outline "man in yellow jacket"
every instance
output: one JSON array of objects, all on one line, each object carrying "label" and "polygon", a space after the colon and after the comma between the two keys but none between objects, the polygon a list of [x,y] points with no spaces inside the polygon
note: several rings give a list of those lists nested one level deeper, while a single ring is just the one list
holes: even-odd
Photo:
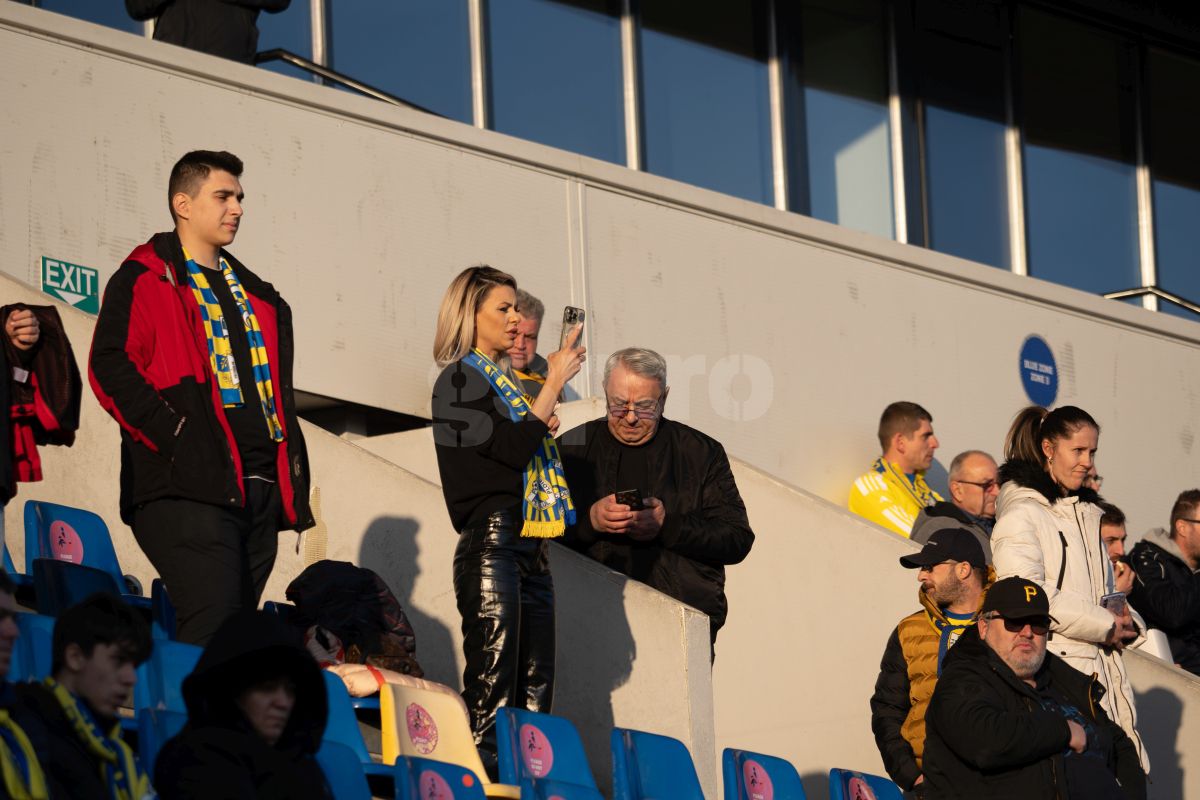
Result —
[{"label": "man in yellow jacket", "polygon": [[881,416],[878,435],[883,455],[873,463],[868,471],[856,479],[850,490],[849,510],[907,538],[921,509],[943,499],[925,483],[924,473],[930,467],[939,444],[932,427],[932,416],[918,404],[899,400],[889,405]]}]

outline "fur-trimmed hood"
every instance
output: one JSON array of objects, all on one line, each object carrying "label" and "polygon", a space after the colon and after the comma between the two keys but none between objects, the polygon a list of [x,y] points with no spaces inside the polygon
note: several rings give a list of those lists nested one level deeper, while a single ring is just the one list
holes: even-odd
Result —
[{"label": "fur-trimmed hood", "polygon": [[[1051,506],[1064,497],[1057,485],[1041,465],[1022,459],[1014,459],[1005,462],[999,469],[999,480],[1001,484],[1001,496],[997,506],[997,515],[1001,513],[1000,502],[1006,494],[1013,496],[1009,483],[1030,490],[1044,500],[1044,505]],[[1069,493],[1065,497],[1077,497],[1079,501],[1094,504],[1102,502],[1103,498],[1092,489],[1082,487]],[[1028,491],[1020,494],[1028,496]],[[1005,492],[1006,488],[1010,488],[1009,492]]]}]

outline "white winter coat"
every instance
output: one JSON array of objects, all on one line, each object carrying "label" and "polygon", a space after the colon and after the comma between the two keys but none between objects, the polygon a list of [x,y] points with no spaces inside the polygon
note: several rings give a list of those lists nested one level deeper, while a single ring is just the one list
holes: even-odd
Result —
[{"label": "white winter coat", "polygon": [[[1017,575],[1040,584],[1048,595],[1053,622],[1047,649],[1081,672],[1095,677],[1106,689],[1101,703],[1110,718],[1118,723],[1137,747],[1143,768],[1149,773],[1149,759],[1143,742],[1137,731],[1134,696],[1121,654],[1100,646],[1114,624],[1114,615],[1098,603],[1103,595],[1114,592],[1112,566],[1100,537],[1101,510],[1089,499],[1097,499],[1092,492],[1083,496],[1058,497],[1056,488],[1042,468],[1010,461],[1000,473],[1004,482],[997,503],[997,519],[991,542],[995,569],[999,579]],[[1146,629],[1140,618],[1134,617],[1142,631]]]}]

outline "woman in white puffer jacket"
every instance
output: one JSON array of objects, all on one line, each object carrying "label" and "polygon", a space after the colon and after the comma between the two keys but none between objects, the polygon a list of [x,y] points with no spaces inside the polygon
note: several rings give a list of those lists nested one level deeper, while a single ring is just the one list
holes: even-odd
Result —
[{"label": "woman in white puffer jacket", "polygon": [[1105,689],[1101,705],[1112,720],[1118,723],[1137,746],[1143,769],[1149,772],[1149,759],[1136,727],[1134,696],[1120,650],[1137,643],[1144,629],[1126,609],[1120,616],[1100,605],[1101,597],[1114,591],[1112,566],[1100,537],[1099,495],[1082,486],[1098,446],[1099,426],[1087,412],[1069,405],[1050,411],[1034,405],[1019,412],[1008,434],[1005,447],[1006,462],[1000,469],[1001,490],[997,503],[997,519],[991,542],[994,564],[999,579],[1016,575],[1036,582],[1047,591],[1053,620],[1047,650],[1083,673],[1094,676]]}]

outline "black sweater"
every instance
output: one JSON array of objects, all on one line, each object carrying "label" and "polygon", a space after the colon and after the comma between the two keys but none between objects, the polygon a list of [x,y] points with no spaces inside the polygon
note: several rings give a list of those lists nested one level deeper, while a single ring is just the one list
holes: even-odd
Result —
[{"label": "black sweater", "polygon": [[435,382],[432,401],[433,431],[443,492],[450,518],[456,530],[485,521],[494,511],[511,510],[519,514],[523,496],[524,470],[548,432],[546,424],[531,414],[518,423],[510,419],[505,403],[486,378],[476,369],[460,360],[447,366]]}]

